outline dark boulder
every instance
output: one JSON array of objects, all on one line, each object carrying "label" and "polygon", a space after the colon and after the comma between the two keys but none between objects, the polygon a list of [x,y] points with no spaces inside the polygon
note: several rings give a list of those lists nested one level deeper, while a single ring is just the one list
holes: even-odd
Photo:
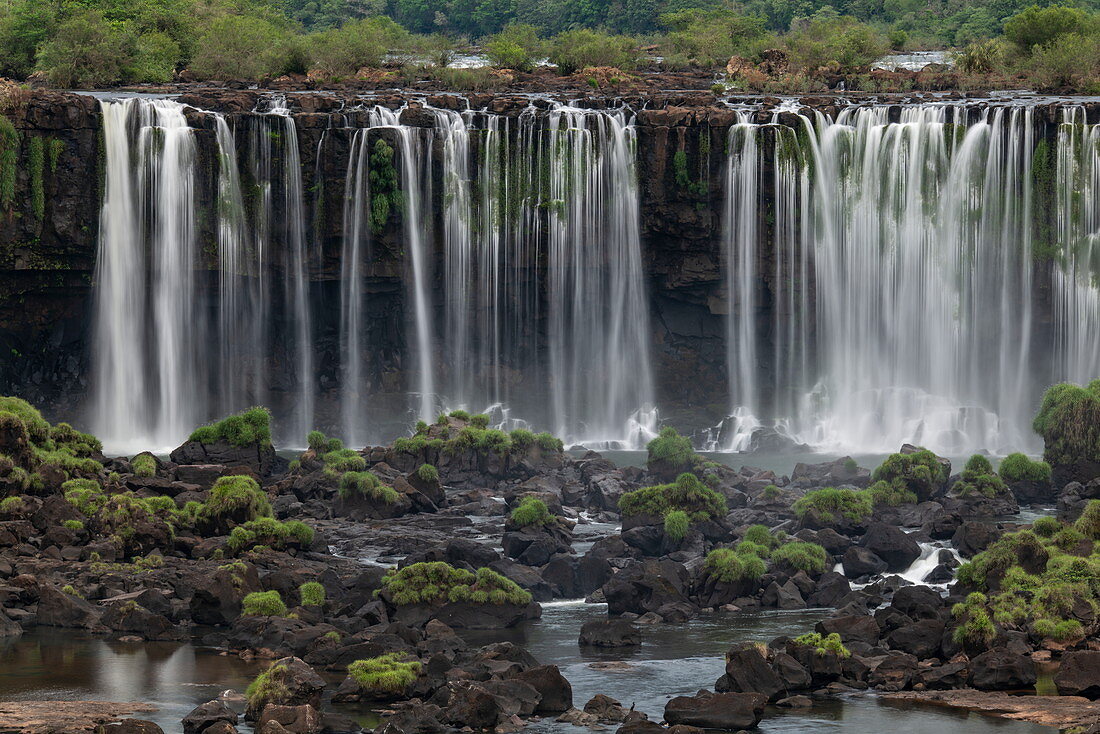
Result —
[{"label": "dark boulder", "polygon": [[899,528],[881,523],[873,523],[869,527],[862,541],[862,546],[876,555],[886,563],[888,571],[898,572],[907,569],[921,554],[920,547],[909,535]]},{"label": "dark boulder", "polygon": [[922,585],[913,585],[900,588],[894,594],[890,606],[912,619],[937,619],[943,616],[946,609],[944,600],[936,590]]},{"label": "dark boulder", "polygon": [[849,615],[822,620],[816,626],[816,631],[824,635],[835,633],[840,635],[843,644],[858,643],[864,643],[872,646],[877,644],[881,634],[880,626],[873,616],[866,615]]},{"label": "dark boulder", "polygon": [[1059,668],[1053,677],[1060,695],[1083,696],[1092,699],[1100,699],[1100,651],[1069,651],[1062,658]]},{"label": "dark boulder", "polygon": [[530,686],[540,694],[540,700],[534,709],[534,713],[559,713],[571,709],[573,705],[572,687],[568,680],[562,675],[558,667],[554,665],[543,665],[526,670],[518,675],[516,679]]},{"label": "dark boulder", "polygon": [[629,612],[641,615],[650,612],[658,613],[661,608],[668,604],[683,604],[692,609],[696,608],[685,595],[690,577],[683,565],[669,561],[648,560],[628,566],[610,578],[601,588],[608,605],[608,614],[614,616]]},{"label": "dark boulder", "polygon": [[726,654],[725,674],[714,684],[717,692],[761,693],[768,700],[775,700],[787,691],[784,683],[770,667],[759,646],[751,643],[741,643],[732,647]]},{"label": "dark boulder", "polygon": [[851,584],[845,575],[829,570],[818,579],[812,592],[806,598],[807,606],[812,607],[836,607],[851,591]]},{"label": "dark boulder", "polygon": [[324,680],[307,664],[298,657],[287,657],[274,661],[266,673],[273,685],[269,687],[273,693],[269,696],[258,696],[250,700],[246,709],[246,719],[257,720],[267,705],[291,706],[310,705],[316,709],[320,708],[322,692],[326,685]]},{"label": "dark boulder", "polygon": [[40,588],[40,593],[36,619],[37,625],[70,628],[92,629],[100,624],[101,610],[76,595],[66,593],[50,584],[42,584]]},{"label": "dark boulder", "polygon": [[845,576],[850,579],[855,579],[865,576],[872,576],[886,571],[888,565],[872,551],[864,547],[852,546],[846,550],[841,560]]},{"label": "dark boulder", "polygon": [[641,645],[641,630],[629,620],[614,619],[612,620],[592,620],[583,624],[580,633],[579,642],[580,646],[587,646],[607,648],[626,647]]},{"label": "dark boulder", "polygon": [[271,443],[253,444],[239,447],[231,444],[222,438],[212,443],[204,443],[197,441],[188,441],[170,453],[170,458],[173,463],[182,465],[205,464],[215,464],[230,467],[247,467],[260,477],[268,477],[277,470],[281,471],[285,469],[288,462],[277,455]]},{"label": "dark boulder", "polygon": [[923,660],[938,656],[945,626],[943,622],[937,619],[921,619],[911,624],[902,626],[894,630],[887,635],[886,639],[890,647],[913,655],[918,659]]},{"label": "dark boulder", "polygon": [[1013,652],[1005,648],[994,648],[978,655],[971,660],[969,684],[980,690],[1016,690],[1030,688],[1035,684],[1037,678],[1034,664],[1030,657]]},{"label": "dark boulder", "polygon": [[952,537],[952,544],[963,558],[969,558],[984,550],[1001,536],[1001,530],[987,522],[969,521],[959,526]]},{"label": "dark boulder", "polygon": [[755,727],[762,717],[768,698],[760,693],[713,693],[702,692],[695,696],[680,696],[672,699],[665,705],[664,718],[669,725],[687,725],[710,729],[733,731]]},{"label": "dark boulder", "polygon": [[234,726],[238,723],[238,715],[219,700],[212,700],[195,708],[181,720],[184,734],[199,734],[218,722],[225,722]]}]

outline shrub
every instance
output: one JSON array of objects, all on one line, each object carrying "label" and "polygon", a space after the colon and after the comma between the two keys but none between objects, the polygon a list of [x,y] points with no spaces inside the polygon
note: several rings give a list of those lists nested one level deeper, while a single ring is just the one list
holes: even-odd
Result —
[{"label": "shrub", "polygon": [[404,661],[405,653],[395,652],[364,660],[356,660],[348,666],[348,673],[363,691],[369,691],[391,693],[401,693],[415,681],[421,670],[421,664],[416,661]]},{"label": "shrub", "polygon": [[968,460],[960,479],[951,489],[954,494],[961,497],[977,496],[978,495],[991,498],[1008,491],[1002,479],[993,473],[992,466],[987,458],[976,453]]},{"label": "shrub", "polygon": [[826,564],[826,552],[822,546],[812,543],[798,541],[785,544],[771,552],[771,558],[777,565],[784,566],[797,570],[801,570],[810,573],[819,573],[825,570]]},{"label": "shrub", "polygon": [[848,489],[823,488],[811,491],[793,503],[792,508],[798,518],[802,519],[811,513],[820,521],[826,523],[836,522],[838,516],[855,523],[863,521],[872,514],[873,509],[871,496],[866,493]]},{"label": "shrub", "polygon": [[347,500],[355,496],[362,496],[387,504],[393,504],[400,499],[399,493],[391,487],[385,484],[374,474],[368,471],[350,471],[343,474],[339,482],[338,494],[342,499]]},{"label": "shrub", "polygon": [[296,541],[300,547],[308,547],[313,542],[314,532],[308,525],[296,520],[281,522],[270,517],[262,517],[234,527],[229,536],[227,544],[231,551],[239,552],[261,546],[279,550],[284,549],[290,541]]},{"label": "shrub", "polygon": [[673,66],[691,64],[705,68],[724,67],[731,56],[755,57],[771,43],[772,36],[767,32],[763,18],[743,14],[724,9],[708,9],[695,8],[663,14],[661,21],[669,30],[662,45],[662,56],[668,59],[683,60],[683,64],[673,62]]},{"label": "shrub", "polygon": [[272,509],[267,495],[252,478],[244,476],[224,476],[215,481],[207,500],[197,514],[197,519],[206,522],[213,522],[231,520],[239,524],[260,518],[272,516]]},{"label": "shrub", "polygon": [[326,598],[326,592],[324,586],[318,582],[308,582],[299,586],[299,595],[302,606],[315,606],[319,607],[324,605]]},{"label": "shrub", "polygon": [[1100,380],[1095,380],[1086,387],[1065,383],[1052,386],[1045,393],[1038,413],[1033,423],[1034,430],[1043,437],[1045,446],[1044,460],[1051,465],[1076,463],[1082,461],[1100,461]]},{"label": "shrub", "polygon": [[81,597],[81,596],[77,591],[72,585],[66,585],[61,588],[62,593],[72,596]]},{"label": "shrub", "polygon": [[272,590],[264,592],[252,592],[245,596],[242,603],[242,616],[286,616],[287,608],[278,591]]},{"label": "shrub", "polygon": [[664,522],[664,533],[671,539],[678,542],[684,538],[690,525],[690,519],[686,513],[681,510],[672,510],[665,515]]},{"label": "shrub", "polygon": [[0,515],[10,516],[20,513],[24,508],[24,502],[21,496],[11,496],[3,499],[0,503]]},{"label": "shrub", "polygon": [[487,568],[480,568],[474,573],[440,562],[422,562],[389,571],[382,579],[383,587],[390,592],[393,603],[398,606],[452,602],[461,602],[526,605],[531,602],[531,595],[511,580]]},{"label": "shrub", "polygon": [[490,417],[486,414],[475,414],[470,417],[469,422],[474,428],[484,429],[488,428]]},{"label": "shrub", "polygon": [[99,484],[93,480],[85,479],[74,479],[61,484],[65,499],[84,515],[90,517],[96,514],[106,502],[107,498]]},{"label": "shrub", "polygon": [[75,532],[82,532],[84,529],[84,524],[81,520],[71,519],[63,522],[64,527]]},{"label": "shrub", "polygon": [[693,467],[697,458],[691,444],[690,439],[680,435],[673,427],[665,427],[660,431],[659,435],[647,444],[647,465],[651,470],[657,465],[663,465],[676,472],[684,471]]},{"label": "shrub", "polygon": [[634,69],[638,65],[639,55],[636,41],[629,37],[611,35],[594,30],[582,28],[561,33],[551,41],[548,54],[550,62],[557,66],[560,74],[569,75],[588,67],[612,67],[624,70]]},{"label": "shrub", "polygon": [[742,537],[742,541],[755,544],[765,548],[768,552],[780,544],[780,540],[775,536],[771,532],[766,526],[757,524],[751,526],[746,529]]},{"label": "shrub", "polygon": [[307,444],[308,448],[317,454],[322,455],[338,451],[344,448],[342,441],[336,438],[328,438],[322,431],[314,430],[307,433]]},{"label": "shrub", "polygon": [[440,476],[436,467],[430,464],[422,464],[417,470],[417,475],[420,480],[427,483],[435,483],[439,481]]},{"label": "shrub", "polygon": [[268,669],[260,673],[247,688],[245,693],[249,711],[261,711],[269,703],[282,704],[290,699],[290,691],[284,679],[287,672],[286,667],[278,664],[272,664]]},{"label": "shrub", "polygon": [[1089,501],[1081,515],[1074,524],[1074,529],[1085,537],[1095,541],[1100,541],[1100,500],[1093,499]]},{"label": "shrub", "polygon": [[189,68],[200,79],[233,80],[258,80],[265,76],[282,73],[286,64],[286,34],[274,24],[258,17],[226,14],[213,20],[197,41],[196,50]]},{"label": "shrub", "polygon": [[512,523],[518,527],[534,526],[543,526],[553,523],[557,517],[550,513],[545,503],[539,498],[532,496],[526,496],[521,501],[512,511],[510,517]]},{"label": "shrub", "polygon": [[1053,517],[1040,517],[1032,524],[1032,531],[1037,535],[1044,538],[1050,538],[1056,533],[1063,529],[1063,524]]},{"label": "shrub", "polygon": [[1050,465],[1043,461],[1033,461],[1022,453],[1014,453],[1005,457],[1001,462],[999,468],[999,474],[1005,482],[1011,483],[1028,481],[1029,482],[1050,482],[1052,471]]},{"label": "shrub", "polygon": [[141,477],[153,477],[156,472],[156,461],[154,457],[147,453],[136,455],[131,463],[134,475]]},{"label": "shrub", "polygon": [[1081,9],[1063,6],[1041,7],[1034,5],[1011,17],[1004,25],[1004,36],[1009,42],[1013,43],[1021,54],[1028,55],[1037,47],[1044,46],[1064,35],[1086,32],[1094,24],[1088,13]]},{"label": "shrub", "polygon": [[190,440],[208,444],[223,440],[236,447],[244,447],[258,444],[265,447],[271,445],[270,412],[264,407],[253,407],[241,413],[227,417],[213,424],[198,428],[190,435]]},{"label": "shrub", "polygon": [[463,450],[474,450],[480,454],[494,453],[503,455],[510,453],[513,447],[508,434],[496,429],[483,429],[468,425],[460,430],[457,436],[445,446],[446,450],[452,453]]},{"label": "shrub", "polygon": [[817,655],[824,655],[831,652],[841,658],[846,658],[850,656],[850,652],[843,645],[840,635],[834,632],[824,636],[816,632],[812,632],[799,636],[793,640],[796,644],[814,648]]},{"label": "shrub", "polygon": [[641,488],[624,493],[619,500],[619,506],[623,516],[650,515],[663,519],[668,512],[675,510],[683,510],[694,521],[700,521],[712,518],[725,516],[727,510],[725,498],[705,485],[694,474],[682,473],[674,483]]},{"label": "shrub", "polygon": [[1004,47],[998,39],[988,39],[980,41],[973,42],[960,51],[953,54],[953,60],[958,69],[968,74],[988,74],[1002,67],[1004,63]]},{"label": "shrub", "polygon": [[984,594],[975,592],[968,595],[965,602],[957,604],[952,608],[952,615],[960,622],[953,633],[953,638],[956,643],[977,646],[985,646],[992,642],[996,635],[996,630],[985,606],[988,600]]},{"label": "shrub", "polygon": [[737,581],[758,579],[766,572],[766,566],[764,561],[752,554],[738,554],[728,548],[718,548],[709,552],[704,562],[705,572],[717,581],[725,583],[731,583]]},{"label": "shrub", "polygon": [[768,501],[772,501],[777,499],[782,496],[783,490],[773,484],[768,484],[763,490],[761,494],[764,499]]},{"label": "shrub", "polygon": [[87,9],[76,12],[58,27],[50,39],[41,46],[38,52],[37,69],[45,74],[50,83],[55,87],[74,88],[93,88],[112,84],[122,79],[127,59],[121,34],[112,27],[98,10]]},{"label": "shrub", "polygon": [[460,409],[449,412],[449,416],[458,420],[466,421],[470,421],[470,415],[468,411]]},{"label": "shrub", "polygon": [[905,485],[900,483],[891,484],[881,480],[873,483],[866,490],[874,506],[898,506],[904,504],[916,503],[918,498],[915,493],[907,489]]},{"label": "shrub", "polygon": [[507,68],[526,73],[532,72],[536,64],[544,54],[544,42],[539,38],[537,30],[534,26],[523,24],[509,24],[498,33],[484,40],[483,46],[490,61],[496,68]]},{"label": "shrub", "polygon": [[322,458],[325,470],[330,476],[349,471],[360,471],[366,468],[366,459],[357,452],[351,449],[342,448],[325,453]]},{"label": "shrub", "polygon": [[923,449],[910,454],[896,453],[889,456],[871,475],[874,482],[882,481],[890,485],[893,491],[892,497],[908,496],[903,492],[910,492],[917,498],[927,498],[947,480],[949,471],[933,452]]},{"label": "shrub", "polygon": [[1084,628],[1078,620],[1069,620],[1039,619],[1034,622],[1032,627],[1036,634],[1042,637],[1049,638],[1059,642],[1082,638],[1084,634]]},{"label": "shrub", "polygon": [[806,20],[797,25],[783,38],[792,66],[813,74],[821,69],[843,71],[867,66],[883,55],[888,49],[884,40],[875,30],[851,17],[836,16],[832,17],[817,17]]},{"label": "shrub", "polygon": [[348,22],[338,28],[334,28],[312,35],[309,40],[311,66],[331,78],[353,76],[361,67],[380,68],[397,30],[404,31],[387,17],[374,17]]}]

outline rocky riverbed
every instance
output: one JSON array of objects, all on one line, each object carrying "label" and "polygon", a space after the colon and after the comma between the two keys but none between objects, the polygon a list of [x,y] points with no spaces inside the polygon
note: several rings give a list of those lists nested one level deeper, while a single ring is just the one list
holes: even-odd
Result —
[{"label": "rocky riverbed", "polygon": [[[95,438],[46,422],[28,405],[7,397],[0,409],[0,451],[7,498],[0,505],[0,632],[9,638],[7,687],[25,700],[50,691],[51,672],[32,673],[47,649],[61,661],[101,639],[112,647],[95,674],[110,679],[113,664],[145,650],[237,661],[201,681],[150,661],[148,675],[169,675],[210,694],[173,696],[171,720],[126,724],[116,731],[228,732],[238,726],[262,732],[490,730],[504,732],[526,727],[616,726],[626,734],[681,726],[733,730],[757,726],[775,730],[882,692],[966,691],[967,709],[1004,711],[1003,697],[1052,687],[1067,697],[1013,709],[1021,719],[1080,725],[1096,707],[1100,677],[1092,545],[1100,512],[1100,479],[1058,481],[1025,457],[998,473],[980,456],[957,471],[948,459],[907,446],[872,471],[849,459],[796,466],[790,475],[706,461],[672,430],[652,442],[645,467],[621,467],[593,452],[572,458],[551,435],[490,429],[484,417],[456,412],[387,445],[354,450],[315,432],[308,450],[289,461],[274,450],[266,411],[256,409],[200,429],[169,456],[104,457]],[[142,697],[132,683],[112,688],[85,678],[71,690],[53,689],[50,699]],[[111,718],[143,718],[144,713],[89,707],[89,717],[76,722],[60,707],[52,731],[86,731]],[[7,713],[13,730],[37,731],[48,708],[23,702]],[[1031,527],[1003,519],[1031,502],[1058,507],[1059,518],[1041,518]],[[50,630],[77,630],[88,642],[49,643]]]}]

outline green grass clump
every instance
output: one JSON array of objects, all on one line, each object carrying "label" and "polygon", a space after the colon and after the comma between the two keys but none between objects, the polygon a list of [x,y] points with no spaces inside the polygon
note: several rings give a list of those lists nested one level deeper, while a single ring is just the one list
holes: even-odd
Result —
[{"label": "green grass clump", "polygon": [[339,495],[343,500],[348,500],[356,496],[366,497],[387,504],[393,504],[400,499],[399,493],[391,487],[385,484],[374,474],[368,471],[348,471],[342,475],[338,490]]},{"label": "green grass clump", "polygon": [[389,571],[382,579],[383,587],[391,593],[394,605],[402,606],[416,604],[432,604],[449,602],[461,602],[525,605],[531,602],[531,595],[511,580],[487,568],[480,568],[474,573],[440,562],[422,562]]},{"label": "green grass clump", "polygon": [[299,594],[301,605],[306,607],[311,606],[319,607],[324,605],[326,598],[326,592],[324,586],[318,582],[308,582],[299,586]]},{"label": "green grass clump", "polygon": [[881,481],[893,487],[893,492],[883,496],[896,497],[906,496],[906,492],[910,493],[916,498],[922,497],[927,498],[948,479],[948,470],[931,451],[922,449],[911,454],[896,453],[889,456],[872,474],[872,481],[877,482]]},{"label": "green grass clump", "polygon": [[417,475],[420,480],[427,483],[435,483],[439,481],[440,476],[437,468],[430,464],[422,464],[417,470]]},{"label": "green grass clump", "polygon": [[101,443],[93,436],[79,432],[65,422],[52,426],[43,418],[38,410],[19,397],[0,397],[0,427],[9,438],[12,454],[0,456],[0,474],[20,484],[23,489],[43,489],[43,477],[36,471],[44,465],[59,469],[67,479],[75,477],[92,478],[103,472],[103,466],[96,459],[102,451]]},{"label": "green grass clump", "polygon": [[156,462],[154,457],[147,453],[136,455],[131,463],[134,475],[141,477],[153,477],[156,472]]},{"label": "green grass clump", "polygon": [[540,499],[530,495],[523,498],[519,504],[512,511],[510,517],[512,523],[518,527],[537,526],[541,527],[555,522],[557,518],[549,510],[545,503]]},{"label": "green grass clump", "polygon": [[904,504],[916,503],[918,499],[916,494],[908,489],[904,483],[890,483],[880,480],[870,485],[865,491],[869,496],[874,506],[898,506]]},{"label": "green grass clump", "polygon": [[742,542],[752,543],[767,549],[769,553],[771,549],[780,546],[781,540],[772,533],[766,526],[757,524],[748,527],[745,531],[742,537]]},{"label": "green grass clump", "polygon": [[773,501],[779,498],[783,495],[783,490],[774,484],[769,484],[762,491],[761,496],[768,501]]},{"label": "green grass clump", "polygon": [[197,429],[190,435],[190,440],[208,444],[223,440],[234,446],[243,447],[257,444],[265,446],[271,445],[270,412],[264,407],[253,407],[241,413],[227,417],[215,423]]},{"label": "green grass clump", "polygon": [[751,553],[740,554],[728,548],[718,548],[709,552],[704,562],[704,569],[709,576],[720,582],[727,583],[744,580],[754,580],[760,578],[766,572],[766,565],[763,560]]},{"label": "green grass clump", "polygon": [[21,512],[24,508],[25,504],[21,496],[11,496],[3,499],[0,503],[0,515],[9,516],[15,515]]},{"label": "green grass clump", "polygon": [[999,468],[999,474],[1004,481],[1010,483],[1027,481],[1045,483],[1051,481],[1052,471],[1050,465],[1044,461],[1033,461],[1023,453],[1013,453],[1005,457],[1001,462]]},{"label": "green grass clump", "polygon": [[326,454],[340,450],[344,448],[342,441],[337,438],[327,438],[323,432],[314,429],[307,434],[307,445],[309,449],[320,455]]},{"label": "green grass clump", "polygon": [[477,414],[470,416],[469,423],[476,428],[484,429],[488,428],[490,417],[486,414]]},{"label": "green grass clump", "polygon": [[245,693],[249,710],[259,712],[269,703],[281,704],[289,699],[290,692],[284,679],[287,672],[287,667],[273,663],[268,669],[260,673],[247,688]]},{"label": "green grass clump", "polygon": [[470,416],[469,412],[465,410],[459,409],[450,412],[449,416],[458,420],[470,421]]},{"label": "green grass clump", "polygon": [[1070,464],[1081,461],[1100,461],[1100,380],[1094,380],[1085,387],[1067,383],[1051,386],[1045,393],[1038,412],[1033,422],[1033,428],[1045,440],[1044,460],[1049,464]]},{"label": "green grass clump", "polygon": [[1063,529],[1063,524],[1054,517],[1039,517],[1033,524],[1031,529],[1037,535],[1043,538],[1050,538]]},{"label": "green grass clump", "polygon": [[823,547],[817,544],[799,541],[783,544],[771,552],[771,560],[778,565],[787,567],[791,569],[804,571],[808,573],[819,573],[825,570],[826,564],[826,553]]},{"label": "green grass clump", "polygon": [[401,693],[415,681],[421,670],[421,664],[416,661],[405,661],[405,653],[388,653],[378,657],[355,661],[348,666],[348,673],[363,691],[391,693]]},{"label": "green grass clump", "polygon": [[324,454],[322,458],[326,474],[333,476],[350,471],[363,471],[366,467],[366,459],[357,452],[351,449],[340,448]]},{"label": "green grass clump", "polygon": [[967,462],[960,478],[952,488],[952,493],[960,497],[982,496],[991,498],[1008,491],[1007,487],[1002,479],[993,472],[992,466],[987,458],[979,454],[974,454]]},{"label": "green grass clump", "polygon": [[817,632],[811,632],[795,638],[794,642],[797,644],[814,648],[817,655],[824,655],[828,653],[833,653],[842,658],[847,658],[851,655],[849,651],[842,643],[841,636],[837,633],[831,633],[824,636]]},{"label": "green grass clump", "polygon": [[304,523],[294,520],[281,522],[271,517],[261,517],[233,527],[226,544],[232,552],[238,553],[261,546],[279,550],[285,549],[290,542],[296,542],[299,547],[306,548],[313,543],[314,530]]},{"label": "green grass clump", "polygon": [[665,515],[664,522],[664,534],[674,541],[679,541],[683,539],[687,533],[691,521],[687,513],[681,510],[672,510]]},{"label": "green grass clump", "polygon": [[1095,541],[1100,541],[1100,500],[1090,500],[1081,515],[1074,524],[1074,529],[1085,537]]},{"label": "green grass clump", "polygon": [[727,508],[725,498],[704,484],[693,474],[683,473],[673,483],[642,488],[624,493],[619,501],[619,508],[624,516],[650,515],[664,519],[669,511],[680,510],[688,514],[692,521],[702,521],[707,519],[726,516]]},{"label": "green grass clump", "polygon": [[811,513],[824,523],[836,522],[838,515],[852,522],[860,522],[870,517],[873,511],[872,497],[867,493],[849,489],[824,488],[810,491],[793,504],[792,508],[799,520]]},{"label": "green grass clump", "polygon": [[245,596],[242,602],[242,616],[286,616],[287,608],[278,591],[272,590],[264,592],[252,592]]},{"label": "green grass clump", "polygon": [[90,517],[96,514],[106,502],[107,498],[99,484],[93,480],[87,479],[74,479],[61,484],[65,499],[84,515]]},{"label": "green grass clump", "polygon": [[687,470],[693,467],[697,458],[689,438],[682,436],[672,427],[665,427],[660,431],[659,435],[647,444],[647,466],[652,468],[656,465],[662,465],[674,472]]},{"label": "green grass clump", "polygon": [[251,477],[243,476],[225,476],[216,480],[206,501],[197,515],[197,519],[207,521],[230,517],[239,518],[239,522],[245,522],[263,517],[271,517],[273,513],[268,496]]},{"label": "green grass clump", "polygon": [[508,434],[500,430],[494,429],[484,429],[471,426],[466,426],[460,430],[455,438],[447,442],[445,450],[451,453],[471,449],[480,454],[496,453],[501,455],[511,453],[513,446]]},{"label": "green grass clump", "polygon": [[953,633],[953,638],[956,643],[977,646],[982,646],[990,644],[996,636],[996,630],[986,606],[988,600],[985,594],[975,592],[968,595],[964,602],[956,604],[952,609],[952,615],[959,623]]}]

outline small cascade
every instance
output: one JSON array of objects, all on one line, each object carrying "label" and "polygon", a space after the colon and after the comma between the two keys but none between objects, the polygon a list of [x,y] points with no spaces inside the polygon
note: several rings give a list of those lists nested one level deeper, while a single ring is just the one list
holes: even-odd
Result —
[{"label": "small cascade", "polygon": [[1053,379],[1086,384],[1100,375],[1100,289],[1097,285],[1100,268],[1100,125],[1086,125],[1084,107],[1073,106],[1064,109],[1057,136],[1055,219],[1057,240],[1054,244],[1063,255],[1061,267],[1053,268],[1054,295],[1056,306],[1055,336],[1056,362]]},{"label": "small cascade", "polygon": [[203,340],[196,311],[194,271],[198,254],[194,225],[197,215],[194,196],[196,148],[182,105],[170,100],[101,101],[106,155],[106,191],[102,212],[95,282],[94,344],[95,394],[94,430],[113,451],[172,447],[192,429],[203,412],[203,395],[200,391],[198,349]]},{"label": "small cascade", "polygon": [[919,584],[945,588],[949,582],[928,583],[927,578],[940,564],[941,551],[946,550],[954,559],[956,565],[960,565],[964,562],[960,555],[949,543],[939,542],[923,542],[918,544],[922,554],[903,572],[899,576],[906,581],[912,584]]}]

